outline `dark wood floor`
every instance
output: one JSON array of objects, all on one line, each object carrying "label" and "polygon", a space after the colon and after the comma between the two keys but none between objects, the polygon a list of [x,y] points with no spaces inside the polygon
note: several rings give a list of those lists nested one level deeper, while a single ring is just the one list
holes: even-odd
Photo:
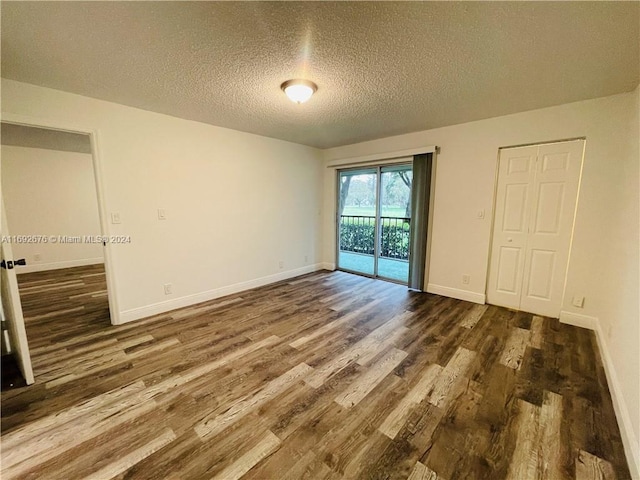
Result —
[{"label": "dark wood floor", "polygon": [[592,332],[531,315],[415,292],[398,285],[338,272],[320,272],[118,327],[109,326],[104,276],[97,266],[21,276],[20,283],[37,384],[2,392],[2,478],[74,479],[78,478],[221,479],[384,478],[437,479],[629,478],[611,400]]}]

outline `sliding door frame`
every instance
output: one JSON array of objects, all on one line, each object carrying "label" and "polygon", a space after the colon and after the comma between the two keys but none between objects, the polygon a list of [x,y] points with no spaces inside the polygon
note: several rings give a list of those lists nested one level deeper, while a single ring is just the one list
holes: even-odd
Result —
[{"label": "sliding door frame", "polygon": [[375,207],[376,211],[375,220],[374,245],[374,269],[373,278],[381,278],[378,273],[379,255],[381,251],[381,238],[382,234],[381,215],[381,185],[382,177],[381,166],[376,166],[376,190]]},{"label": "sliding door frame", "polygon": [[[412,161],[406,162],[401,162],[383,163],[372,165],[348,167],[336,169],[336,208],[334,222],[336,229],[336,237],[335,260],[336,269],[345,272],[404,285],[408,285],[408,279],[404,282],[394,279],[378,275],[378,266],[379,254],[381,251],[382,232],[381,217],[381,189],[382,169],[389,167],[393,167],[412,166]],[[375,170],[376,178],[375,221],[374,246],[374,273],[370,274],[351,270],[341,267],[339,259],[340,253],[340,195],[341,189],[340,181],[341,173],[346,172],[365,172],[368,170]],[[410,193],[413,196],[413,186]]]}]

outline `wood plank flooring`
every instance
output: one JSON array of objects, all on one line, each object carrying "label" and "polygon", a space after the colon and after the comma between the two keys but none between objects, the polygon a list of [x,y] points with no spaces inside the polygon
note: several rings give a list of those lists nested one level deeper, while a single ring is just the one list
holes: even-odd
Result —
[{"label": "wood plank flooring", "polygon": [[109,324],[104,272],[99,266],[20,275],[19,280],[37,384],[2,391],[2,478],[65,479],[339,479],[344,478],[409,479],[629,479],[629,475],[602,365],[592,332],[542,317],[407,290],[398,285],[339,272],[319,272],[117,327]]}]

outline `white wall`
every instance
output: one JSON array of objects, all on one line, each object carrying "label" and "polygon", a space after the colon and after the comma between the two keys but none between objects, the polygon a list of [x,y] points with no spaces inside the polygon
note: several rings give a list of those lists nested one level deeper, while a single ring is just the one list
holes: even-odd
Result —
[{"label": "white wall", "polygon": [[[601,326],[604,347],[609,349],[618,385],[612,385],[619,412],[626,411],[627,421],[623,427],[627,448],[639,452],[639,367],[638,259],[638,90],[636,92],[565,105],[330,149],[324,152],[326,161],[404,150],[427,145],[438,145],[442,150],[437,154],[431,252],[429,263],[429,283],[431,289],[472,300],[483,302],[486,288],[498,147],[581,137],[587,138],[582,182],[562,316],[564,320],[594,327]],[[326,169],[325,179],[323,256],[326,262],[333,263],[335,244],[335,178],[333,169]],[[584,295],[586,299],[583,309],[571,306],[573,295]],[[462,274],[471,274],[470,285],[462,285]],[[482,221],[476,215],[481,208],[487,211]]]},{"label": "white wall", "polygon": [[[107,212],[120,212],[121,224],[108,224],[109,235],[130,235],[131,244],[110,246],[115,292],[120,321],[131,320],[314,269],[320,255],[321,156],[318,150],[282,141],[212,126],[22,83],[2,79],[2,113],[31,117],[53,123],[96,130]],[[166,282],[173,284],[173,295],[165,295],[163,286]],[[158,220],[158,208],[165,208],[167,220]]]},{"label": "white wall", "polygon": [[640,86],[629,103],[633,109],[628,128],[628,138],[624,145],[629,153],[618,158],[619,164],[611,165],[615,188],[609,192],[610,196],[609,212],[610,222],[603,237],[606,254],[599,282],[601,286],[602,300],[597,327],[604,354],[612,367],[608,372],[610,386],[625,399],[629,416],[621,421],[634,425],[636,473],[634,478],[640,478],[640,393],[640,250],[640,160]]},{"label": "white wall", "polygon": [[[2,145],[1,150],[2,192],[11,235],[74,236],[99,236],[101,232],[92,159],[90,154]],[[13,243],[14,258],[25,258],[28,266],[22,267],[16,273],[23,273],[99,263],[103,262],[102,245],[89,243]],[[36,260],[36,254],[40,255],[40,260]]]}]

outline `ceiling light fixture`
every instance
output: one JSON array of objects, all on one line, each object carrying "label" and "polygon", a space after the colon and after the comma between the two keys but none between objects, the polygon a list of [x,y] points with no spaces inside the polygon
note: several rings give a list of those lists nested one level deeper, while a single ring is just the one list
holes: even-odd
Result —
[{"label": "ceiling light fixture", "polygon": [[300,104],[308,101],[317,90],[317,85],[311,81],[299,79],[292,80],[288,80],[281,85],[281,88],[290,100],[296,103]]}]

